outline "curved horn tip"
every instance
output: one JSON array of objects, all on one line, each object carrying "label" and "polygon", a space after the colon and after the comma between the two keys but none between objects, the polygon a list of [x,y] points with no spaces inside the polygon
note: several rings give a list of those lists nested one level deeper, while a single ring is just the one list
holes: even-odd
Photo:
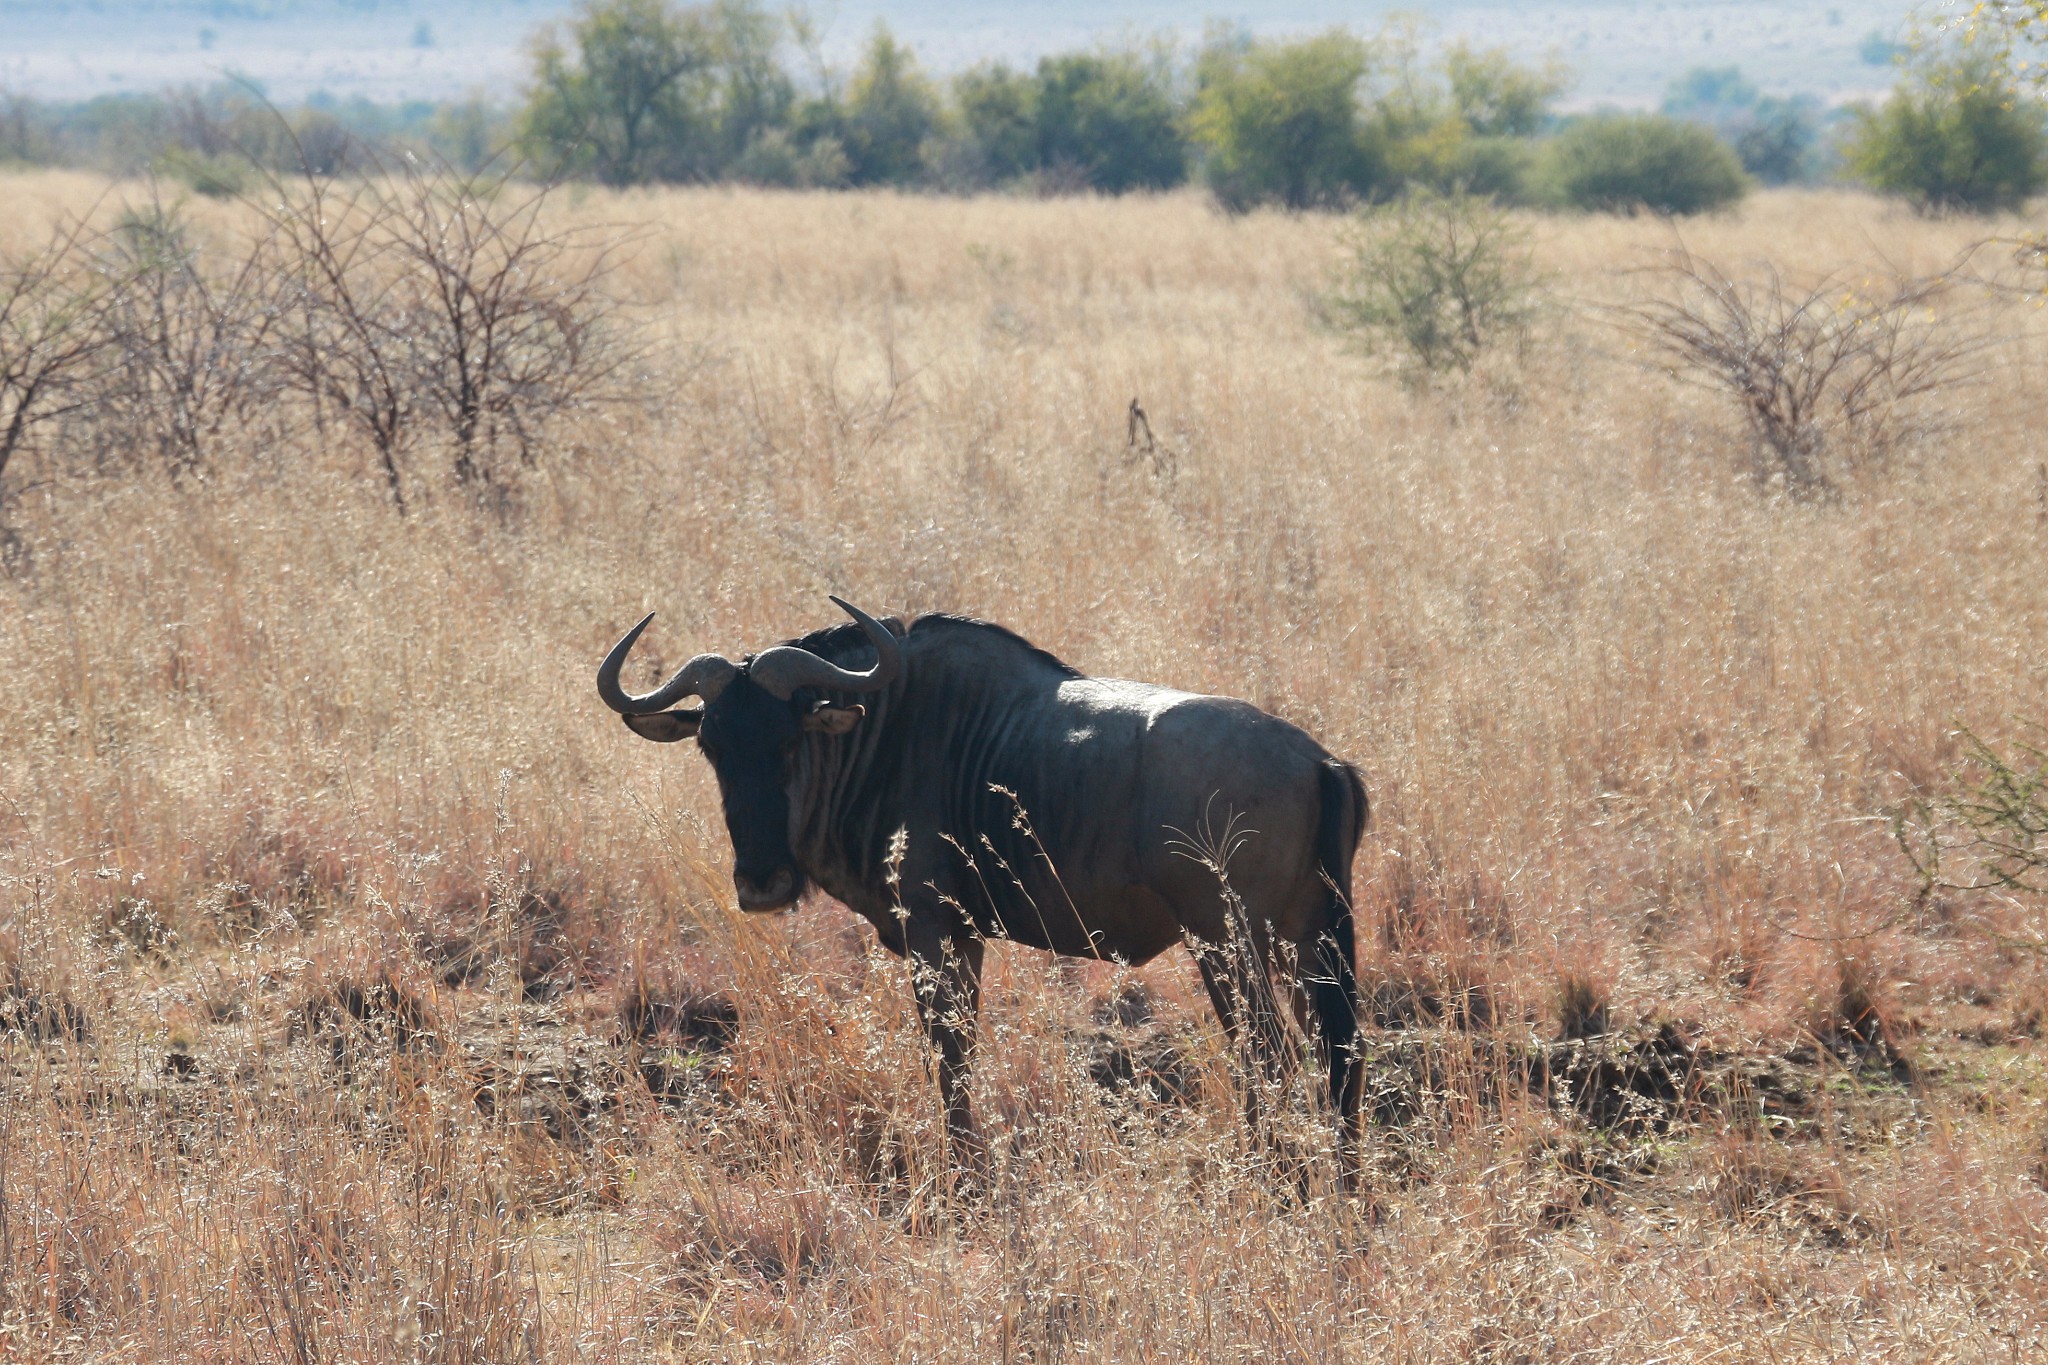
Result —
[{"label": "curved horn tip", "polygon": [[865,611],[837,595],[828,594],[828,600],[838,607],[857,623],[866,626],[870,624],[879,624]]},{"label": "curved horn tip", "polygon": [[621,645],[629,645],[641,635],[654,618],[655,613],[651,611],[622,636],[618,644],[614,646],[615,651]]}]

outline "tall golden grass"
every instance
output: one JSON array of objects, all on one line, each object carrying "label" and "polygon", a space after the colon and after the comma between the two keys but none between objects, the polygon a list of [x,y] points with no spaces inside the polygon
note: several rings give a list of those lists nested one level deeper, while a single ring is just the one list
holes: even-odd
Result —
[{"label": "tall golden grass", "polygon": [[[2048,1134],[2039,907],[1964,896],[1919,900],[1885,812],[1943,777],[1957,723],[1994,738],[2048,711],[2048,532],[2034,506],[2048,332],[2010,307],[1982,381],[1943,393],[1927,432],[1830,503],[1792,502],[1751,484],[1738,415],[1642,366],[1597,310],[1647,286],[1628,270],[1669,245],[1796,270],[1939,270],[1986,227],[1921,219],[1857,194],[1767,193],[1725,219],[1531,221],[1552,300],[1534,349],[1446,392],[1408,393],[1376,378],[1315,320],[1339,247],[1326,217],[1216,214],[1195,196],[1046,202],[703,190],[587,195],[566,216],[647,228],[618,285],[653,348],[634,401],[594,411],[507,504],[481,511],[451,490],[396,516],[359,451],[270,449],[200,485],[22,475],[8,519],[21,544],[0,596],[0,1019],[0,1358],[339,1360],[2027,1360],[2048,1348]],[[900,968],[836,905],[750,920],[732,909],[714,788],[694,754],[636,742],[591,695],[594,662],[627,623],[656,608],[643,667],[756,648],[834,619],[827,591],[877,611],[958,611],[1006,623],[1085,670],[1243,696],[1299,723],[1365,769],[1376,813],[1356,874],[1364,977],[1382,1001],[1477,991],[1491,1026],[1376,1030],[1387,1055],[1427,1038],[1435,1082],[1414,1124],[1376,1126],[1363,1193],[1274,1177],[1241,1134],[1224,1051],[1183,959],[1122,971],[995,949],[976,1096],[996,1150],[991,1194],[972,1209],[939,1199],[937,1106]],[[1489,1049],[1558,1030],[1600,1003],[1616,1029],[1667,1022],[1706,1047],[1798,1073],[1790,1117],[1701,1101],[1668,1130],[1599,1131],[1506,1080]],[[10,238],[123,193],[74,175],[0,180]],[[1112,1047],[1169,1059],[1198,1092],[1186,1105],[1109,1094],[1089,1070]],[[714,992],[739,1011],[729,1048],[691,1049],[690,1002]],[[1127,450],[1123,412],[1141,397],[1165,458]],[[1880,1037],[1890,1071],[1826,1043]]]}]

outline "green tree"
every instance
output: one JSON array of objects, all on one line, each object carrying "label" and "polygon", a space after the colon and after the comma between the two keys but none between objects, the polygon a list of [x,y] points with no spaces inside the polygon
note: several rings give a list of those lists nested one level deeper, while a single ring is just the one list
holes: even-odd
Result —
[{"label": "green tree", "polygon": [[1187,177],[1187,153],[1168,73],[1136,52],[1061,55],[1043,58],[1034,74],[1020,73],[1002,64],[980,66],[954,80],[954,97],[973,157],[988,182],[999,183],[1034,174],[1049,174],[1057,181],[1111,193],[1176,185]]},{"label": "green tree", "polygon": [[1186,160],[1174,102],[1162,76],[1132,53],[1109,55],[1073,54],[1043,59],[1038,68],[1034,105],[1038,164],[1045,169],[1075,168],[1092,188],[1114,193],[1141,188],[1166,188],[1186,178]]},{"label": "green tree", "polygon": [[682,11],[665,0],[587,0],[563,31],[550,26],[534,42],[534,82],[523,118],[522,139],[534,160],[550,170],[586,172],[609,184],[625,184],[658,177],[671,150],[693,130],[695,85],[711,63],[709,44],[700,13]]},{"label": "green tree", "polygon": [[[1944,26],[1978,57],[1994,62],[2007,73],[2037,86],[2048,83],[2048,0],[1978,0],[1964,13]],[[1895,58],[1907,54],[1911,49],[1894,43],[1891,56]]]},{"label": "green tree", "polygon": [[1373,51],[1365,41],[1341,29],[1296,42],[1212,42],[1197,61],[1197,91],[1189,122],[1196,141],[1205,151],[1207,179],[1222,204],[1237,209],[1273,200],[1292,208],[1329,205],[1372,193],[1385,175],[1384,153],[1362,123],[1360,86],[1374,66]]},{"label": "green tree", "polygon": [[1377,139],[1387,147],[1390,167],[1400,181],[1452,193],[1473,193],[1505,202],[1526,201],[1538,134],[1551,121],[1551,105],[1570,84],[1569,71],[1555,60],[1536,67],[1520,63],[1505,48],[1477,48],[1460,41],[1443,52],[1430,76],[1417,75],[1412,51],[1394,66],[1385,91],[1374,98],[1370,119]]},{"label": "green tree", "polygon": [[713,123],[716,159],[728,166],[760,138],[787,125],[796,100],[792,82],[777,58],[784,24],[751,0],[721,0],[710,7],[715,45],[712,71],[715,106]]},{"label": "green tree", "polygon": [[1808,95],[1785,98],[1766,96],[1736,66],[1690,68],[1668,86],[1660,109],[1664,115],[1709,127],[1733,148],[1744,170],[1765,184],[1783,184],[1811,177],[1820,143],[1819,103]]},{"label": "green tree", "polygon": [[1745,77],[1737,65],[1720,67],[1692,67],[1671,82],[1662,101],[1661,112],[1669,116],[1719,126],[1739,117],[1755,107],[1762,98],[1760,90]]},{"label": "green tree", "polygon": [[907,184],[919,179],[925,170],[924,143],[939,127],[941,106],[936,89],[920,71],[913,50],[898,42],[885,25],[878,22],[860,67],[855,71],[838,124],[854,184]]},{"label": "green tree", "polygon": [[2015,207],[2048,183],[2048,144],[2041,105],[2022,96],[2008,68],[1981,53],[1954,51],[1918,62],[1880,108],[1860,111],[1857,127],[1844,152],[1851,173],[1879,190],[1909,198],[1924,208],[1986,212]]},{"label": "green tree", "polygon": [[686,8],[667,0],[586,0],[564,27],[544,28],[534,45],[534,74],[520,126],[521,143],[535,163],[551,173],[587,173],[609,184],[704,178],[719,173],[759,131],[785,119],[794,95],[773,56],[779,28],[752,0],[725,0]]},{"label": "green tree", "polygon": [[1762,97],[1733,130],[1733,146],[1746,172],[1765,184],[1780,185],[1813,178],[1815,158],[1820,146],[1818,103],[1808,95],[1788,98]]},{"label": "green tree", "polygon": [[1528,138],[1540,132],[1550,115],[1551,104],[1571,85],[1568,71],[1555,61],[1536,68],[1521,64],[1504,48],[1479,49],[1461,40],[1448,46],[1440,62],[1454,110],[1476,136]]},{"label": "green tree", "polygon": [[1037,109],[1038,83],[1029,74],[1017,72],[1005,64],[981,65],[955,78],[953,87],[954,99],[966,132],[980,160],[980,174],[993,184],[1015,180],[1039,168],[1040,160]]},{"label": "green tree", "polygon": [[1748,184],[1735,153],[1708,129],[1659,115],[1606,113],[1575,121],[1548,145],[1543,173],[1553,196],[1571,207],[1610,211],[1642,210],[1684,215],[1722,208],[1741,199]]}]

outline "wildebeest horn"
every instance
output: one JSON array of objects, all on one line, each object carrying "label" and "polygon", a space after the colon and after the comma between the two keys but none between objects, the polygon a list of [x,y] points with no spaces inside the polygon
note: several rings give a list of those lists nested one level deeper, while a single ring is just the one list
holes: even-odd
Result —
[{"label": "wildebeest horn", "polygon": [[635,642],[654,617],[650,613],[611,649],[597,671],[597,685],[600,696],[609,707],[623,715],[650,714],[664,710],[685,697],[696,696],[709,705],[737,674],[737,666],[721,656],[709,653],[694,657],[657,690],[643,695],[626,694],[619,682],[620,671]]},{"label": "wildebeest horn", "polygon": [[848,671],[809,651],[795,646],[775,646],[756,657],[749,667],[749,676],[761,687],[780,700],[788,700],[797,689],[807,686],[859,693],[880,691],[892,682],[901,668],[901,647],[893,632],[858,608],[834,596],[830,599],[861,626],[878,651],[878,663],[864,674]]}]

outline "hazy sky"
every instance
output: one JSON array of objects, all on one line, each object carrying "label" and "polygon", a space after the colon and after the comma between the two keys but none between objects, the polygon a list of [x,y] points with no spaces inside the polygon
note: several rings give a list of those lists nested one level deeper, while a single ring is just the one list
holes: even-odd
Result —
[{"label": "hazy sky", "polygon": [[[1534,56],[1555,51],[1579,73],[1570,103],[1652,103],[1672,76],[1695,64],[1737,64],[1768,91],[1848,98],[1883,89],[1892,73],[1862,59],[1865,38],[1895,33],[1910,6],[1902,0],[1447,0],[1402,4],[1301,0],[1195,5],[1133,0],[839,0],[807,7],[821,29],[828,61],[849,63],[877,20],[884,20],[937,71],[953,71],[992,57],[1026,63],[1047,52],[1164,33],[1192,44],[1211,20],[1270,34],[1311,32],[1339,24],[1369,31],[1395,10],[1424,14],[1436,33],[1507,45]],[[573,8],[558,0],[0,0],[0,88],[53,100],[216,80],[231,71],[254,76],[277,98],[291,102],[317,90],[382,99],[441,98],[477,89],[502,98],[515,93],[525,66],[525,42],[535,27]]]}]

